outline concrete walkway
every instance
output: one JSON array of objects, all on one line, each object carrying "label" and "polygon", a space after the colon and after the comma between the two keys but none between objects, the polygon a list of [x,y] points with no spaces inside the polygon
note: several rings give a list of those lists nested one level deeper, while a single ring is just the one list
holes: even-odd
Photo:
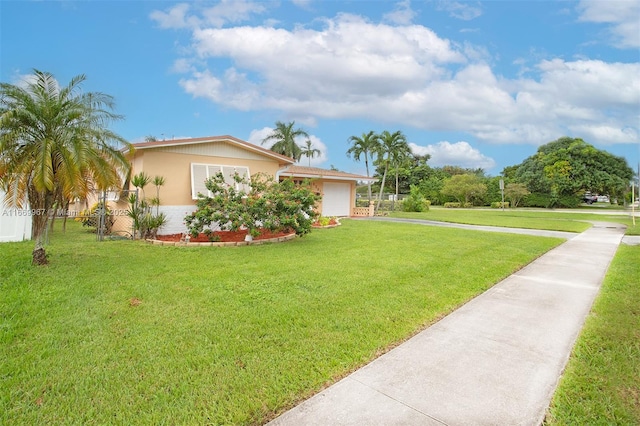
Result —
[{"label": "concrete walkway", "polygon": [[624,226],[597,222],[592,228],[573,237],[414,337],[274,420],[272,425],[540,425],[572,348],[624,233]]}]

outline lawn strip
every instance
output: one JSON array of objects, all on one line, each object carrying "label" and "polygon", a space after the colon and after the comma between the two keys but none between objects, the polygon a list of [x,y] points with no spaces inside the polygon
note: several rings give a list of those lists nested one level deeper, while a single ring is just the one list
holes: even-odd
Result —
[{"label": "lawn strip", "polygon": [[621,245],[610,267],[602,287],[574,348],[569,362],[554,396],[545,423],[549,425],[603,424],[632,425],[640,424],[640,334],[640,262],[640,246]]}]

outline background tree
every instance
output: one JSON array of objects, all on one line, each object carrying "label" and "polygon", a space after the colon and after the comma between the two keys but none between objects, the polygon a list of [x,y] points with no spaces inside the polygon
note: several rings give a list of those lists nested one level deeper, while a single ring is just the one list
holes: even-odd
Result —
[{"label": "background tree", "polygon": [[376,210],[379,209],[385,185],[386,178],[390,167],[394,165],[410,151],[405,136],[400,130],[392,133],[386,130],[380,134],[380,144],[378,148],[378,161],[382,164],[384,169]]},{"label": "background tree", "polygon": [[600,194],[607,194],[614,198],[623,195],[633,174],[625,159],[597,149],[579,138],[572,138],[564,137],[554,141],[540,146],[535,154],[527,159],[517,167],[513,176],[517,182],[525,184],[532,193],[551,194],[552,202],[564,196],[575,196],[587,191]]},{"label": "background tree", "polygon": [[309,139],[309,134],[304,130],[300,128],[294,129],[295,121],[290,122],[286,124],[280,121],[276,121],[276,127],[273,132],[262,140],[262,144],[272,143],[269,149],[275,152],[292,158],[298,161],[301,157],[302,151],[295,141],[296,138],[303,136]]},{"label": "background tree", "polygon": [[508,183],[505,187],[504,192],[505,196],[510,202],[511,207],[517,207],[524,197],[530,194],[525,185],[518,183]]},{"label": "background tree", "polygon": [[460,202],[463,207],[468,205],[472,199],[481,197],[487,192],[487,187],[477,175],[469,174],[462,175],[454,175],[444,183],[441,192],[445,195],[453,196],[455,198]]},{"label": "background tree", "polygon": [[113,113],[114,104],[112,96],[97,92],[81,92],[81,85],[87,78],[83,75],[75,76],[66,87],[61,87],[52,74],[34,69],[33,77],[19,86],[0,82],[0,183],[7,192],[7,202],[17,207],[25,207],[24,200],[28,201],[30,209],[35,213],[32,217],[32,235],[35,241],[32,263],[36,265],[47,264],[47,259],[44,244],[44,234],[49,218],[49,213],[57,199],[84,198],[92,189],[105,190],[120,184],[120,172],[126,175],[129,165],[122,152],[117,148],[117,144],[130,145],[125,140],[106,127],[110,122],[123,118]]},{"label": "background tree", "polygon": [[312,147],[312,143],[311,140],[307,139],[305,143],[304,147],[301,148],[301,154],[302,156],[306,156],[308,159],[308,164],[310,167],[310,162],[312,158],[313,158],[317,155],[319,156],[321,153],[321,151],[317,149]]},{"label": "background tree", "polygon": [[[374,131],[370,131],[367,133],[363,133],[361,137],[355,136],[350,136],[349,141],[352,145],[347,151],[347,156],[349,157],[353,156],[356,161],[360,161],[361,155],[364,159],[367,177],[370,177],[369,164],[369,159],[373,160],[373,158],[379,150],[380,142],[379,136]],[[368,185],[368,200],[372,199],[371,183],[369,180]]]}]

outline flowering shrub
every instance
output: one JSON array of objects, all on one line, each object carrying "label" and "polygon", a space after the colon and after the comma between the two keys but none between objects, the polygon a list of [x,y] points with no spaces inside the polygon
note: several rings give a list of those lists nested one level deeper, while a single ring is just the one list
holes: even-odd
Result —
[{"label": "flowering shrub", "polygon": [[[320,197],[314,194],[308,182],[299,185],[288,179],[278,183],[271,177],[261,174],[253,175],[248,183],[242,175],[234,174],[234,185],[227,184],[221,172],[205,181],[206,188],[214,195],[210,197],[198,193],[197,210],[185,217],[185,223],[191,235],[196,236],[207,228],[217,225],[223,230],[236,231],[244,227],[252,237],[258,236],[260,227],[271,231],[292,230],[298,235],[304,235],[310,232],[312,224],[317,216],[314,208]],[[249,192],[240,188],[246,188],[249,183]]]}]

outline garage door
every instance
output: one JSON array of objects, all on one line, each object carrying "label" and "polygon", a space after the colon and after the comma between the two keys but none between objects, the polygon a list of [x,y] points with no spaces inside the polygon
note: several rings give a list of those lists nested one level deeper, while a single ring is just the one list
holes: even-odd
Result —
[{"label": "garage door", "polygon": [[324,216],[350,216],[351,198],[351,185],[347,183],[330,183],[324,182],[323,187],[322,214]]}]

